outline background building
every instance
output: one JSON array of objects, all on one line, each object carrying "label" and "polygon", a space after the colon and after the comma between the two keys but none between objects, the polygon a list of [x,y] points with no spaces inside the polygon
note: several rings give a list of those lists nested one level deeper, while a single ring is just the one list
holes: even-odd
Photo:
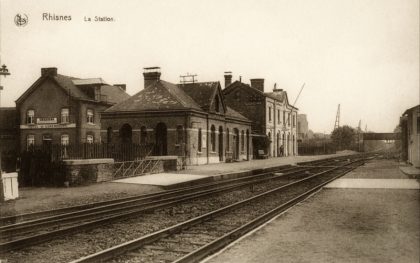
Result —
[{"label": "background building", "polygon": [[[232,76],[228,73],[225,77],[225,84],[228,84],[223,91],[227,104],[247,118],[252,121],[252,130],[254,141],[254,156],[257,156],[257,150],[264,150],[270,156],[281,156],[281,145],[283,148],[283,156],[298,155],[297,146],[297,113],[298,109],[289,104],[287,94],[283,89],[274,88],[272,92],[264,92],[264,79],[251,79],[251,86],[240,81],[230,82]],[[256,145],[257,137],[268,136],[270,144],[266,149],[260,149]]]},{"label": "background building", "polygon": [[144,77],[145,88],[133,96],[102,112],[102,137],[107,139],[108,143],[128,143],[145,144],[154,143],[153,155],[173,155],[185,157],[186,165],[194,165],[235,160],[249,160],[252,156],[251,131],[251,121],[227,106],[219,82],[211,82],[180,84],[173,84],[160,79],[160,68],[145,68]]},{"label": "background building", "polygon": [[402,160],[406,161],[416,167],[420,167],[420,105],[410,108],[405,111],[400,119],[401,132],[402,148]]},{"label": "background building", "polygon": [[24,150],[33,145],[41,145],[60,144],[65,145],[79,143],[92,143],[101,141],[100,134],[100,113],[116,103],[130,97],[125,91],[125,85],[112,86],[105,83],[101,78],[85,79],[81,79],[62,75],[57,73],[57,68],[41,68],[41,77],[19,97],[16,101],[17,116],[19,125],[20,141],[20,149]]},{"label": "background building", "polygon": [[297,132],[298,140],[303,140],[308,139],[309,135],[308,123],[306,114],[298,114],[297,120],[298,124]]}]

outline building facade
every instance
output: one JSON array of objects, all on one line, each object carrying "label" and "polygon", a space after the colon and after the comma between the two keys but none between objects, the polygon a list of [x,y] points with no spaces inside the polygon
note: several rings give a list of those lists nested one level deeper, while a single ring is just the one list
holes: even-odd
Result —
[{"label": "building facade", "polygon": [[415,167],[420,167],[420,105],[410,108],[405,111],[400,119],[401,132],[402,148],[402,159],[413,165]]},{"label": "building facade", "polygon": [[[251,79],[250,85],[237,81],[230,83],[231,75],[225,75],[225,82],[227,85],[223,91],[227,104],[241,114],[252,121],[252,132],[254,140],[254,156],[258,155],[258,150],[264,150],[270,157],[298,155],[297,144],[297,115],[298,109],[289,104],[287,93],[282,89],[274,88],[272,92],[264,92],[264,79]],[[267,136],[269,140],[269,146],[265,149],[258,149],[255,142],[256,138],[261,136]]]},{"label": "building facade", "polygon": [[42,145],[59,144],[66,145],[80,143],[96,143],[101,142],[100,131],[100,113],[116,103],[130,97],[125,91],[125,85],[112,86],[107,84],[100,78],[88,79],[81,79],[62,75],[57,73],[57,68],[41,68],[41,75],[16,101],[17,116],[19,125],[19,140],[20,150],[28,149],[32,145]]},{"label": "building facade", "polygon": [[160,79],[160,68],[147,68],[144,74],[145,88],[125,101],[119,103],[103,112],[101,120],[102,128],[102,138],[107,138],[108,143],[123,143],[128,142],[140,144],[153,143],[154,147],[152,154],[158,156],[171,155],[184,157],[187,165],[194,165],[232,161],[248,160],[252,158],[251,127],[251,121],[227,106],[219,82],[211,82],[180,84],[173,84]]}]

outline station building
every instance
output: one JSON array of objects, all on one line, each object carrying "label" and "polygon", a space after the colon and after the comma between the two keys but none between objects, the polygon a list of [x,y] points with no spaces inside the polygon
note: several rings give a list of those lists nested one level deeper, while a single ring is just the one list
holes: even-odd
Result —
[{"label": "station building", "polygon": [[16,101],[16,111],[19,127],[19,140],[20,150],[24,150],[33,145],[39,145],[60,144],[65,145],[79,143],[97,143],[101,141],[100,134],[100,113],[111,106],[129,97],[125,90],[125,85],[109,85],[100,78],[84,79],[76,78],[63,75],[57,73],[57,68],[41,68],[41,75]]},{"label": "station building", "polygon": [[264,79],[250,79],[251,85],[236,81],[231,84],[232,74],[225,74],[225,88],[222,93],[226,99],[226,103],[244,116],[252,121],[252,131],[254,139],[259,136],[268,136],[269,142],[268,149],[258,149],[254,142],[254,156],[258,156],[258,150],[264,150],[271,157],[281,156],[281,146],[283,146],[283,156],[298,155],[297,142],[297,115],[298,109],[289,104],[287,92],[282,89],[274,88],[272,92],[264,92]]},{"label": "station building", "polygon": [[401,132],[402,148],[402,160],[406,161],[416,167],[420,168],[420,105],[410,108],[405,111],[400,119]]},{"label": "station building", "polygon": [[153,143],[154,147],[152,155],[163,156],[168,155],[184,157],[186,165],[191,165],[248,160],[252,158],[251,127],[251,121],[236,111],[227,106],[219,82],[201,82],[178,84],[174,84],[160,79],[160,68],[145,68],[144,77],[144,89],[131,97],[111,107],[103,112],[101,118],[102,138],[107,138],[107,143],[123,143],[128,142],[144,144]]}]

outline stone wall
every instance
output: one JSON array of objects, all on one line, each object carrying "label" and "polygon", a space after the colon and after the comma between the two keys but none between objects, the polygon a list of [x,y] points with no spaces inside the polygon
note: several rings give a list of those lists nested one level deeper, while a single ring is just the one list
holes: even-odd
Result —
[{"label": "stone wall", "polygon": [[113,171],[114,167],[114,159],[87,159],[85,160],[64,160],[65,172],[65,181],[67,181],[69,185],[84,185],[92,183],[107,181],[112,180]]}]

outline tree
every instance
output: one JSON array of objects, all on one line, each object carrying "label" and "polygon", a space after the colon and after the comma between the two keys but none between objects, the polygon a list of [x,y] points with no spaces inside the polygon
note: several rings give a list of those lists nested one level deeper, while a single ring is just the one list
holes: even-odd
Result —
[{"label": "tree", "polygon": [[356,132],[355,131],[352,127],[345,125],[346,126],[339,127],[335,129],[332,133],[331,138],[333,142],[333,143],[338,150],[351,149],[355,141]]}]

